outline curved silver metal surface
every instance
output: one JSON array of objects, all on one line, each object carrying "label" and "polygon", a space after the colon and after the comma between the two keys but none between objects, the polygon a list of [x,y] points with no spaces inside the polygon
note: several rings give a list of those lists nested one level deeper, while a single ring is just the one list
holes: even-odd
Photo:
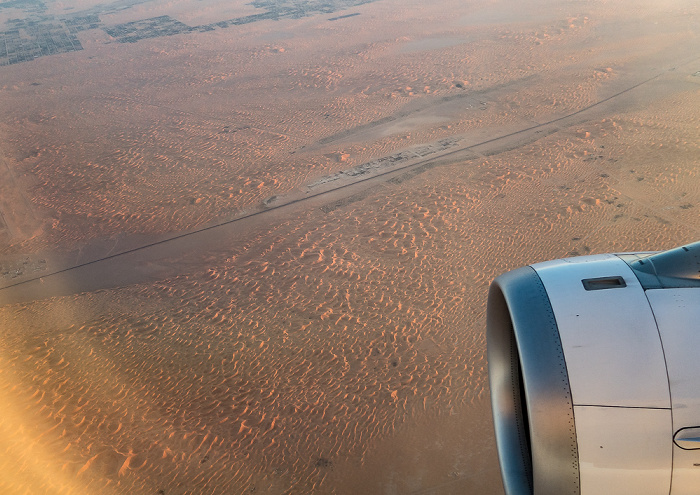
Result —
[{"label": "curved silver metal surface", "polygon": [[638,259],[633,259],[620,255],[632,268],[644,289],[675,288],[685,288],[700,287],[700,241],[687,245],[657,253]]},{"label": "curved silver metal surface", "polygon": [[580,495],[579,460],[573,406],[567,370],[558,329],[547,293],[537,273],[529,266],[500,275],[490,287],[487,311],[487,348],[491,397],[499,459],[504,486],[507,495]]},{"label": "curved silver metal surface", "polygon": [[674,441],[675,445],[684,450],[700,450],[700,428],[685,427],[677,431],[674,436]]}]

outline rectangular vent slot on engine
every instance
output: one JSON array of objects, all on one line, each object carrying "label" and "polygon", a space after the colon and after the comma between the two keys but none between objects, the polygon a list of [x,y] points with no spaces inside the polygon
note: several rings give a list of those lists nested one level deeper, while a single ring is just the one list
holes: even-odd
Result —
[{"label": "rectangular vent slot on engine", "polygon": [[627,286],[623,278],[619,276],[613,277],[604,277],[587,279],[583,279],[582,282],[584,287],[587,291],[608,289],[617,288],[623,288]]}]

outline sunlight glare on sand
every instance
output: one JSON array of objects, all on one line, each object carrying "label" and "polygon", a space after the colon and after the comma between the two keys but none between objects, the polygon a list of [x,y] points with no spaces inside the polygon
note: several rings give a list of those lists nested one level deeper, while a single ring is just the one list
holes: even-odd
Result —
[{"label": "sunlight glare on sand", "polygon": [[[488,285],[500,273],[533,262],[592,253],[665,249],[698,239],[700,60],[697,56],[700,8],[691,1],[599,3],[527,1],[519,14],[508,2],[330,2],[332,12],[311,3],[302,12],[296,2],[163,2],[150,0],[108,4],[40,1],[0,7],[3,38],[12,49],[0,53],[0,488],[2,494],[356,494],[503,494],[491,423],[485,345],[485,308]],[[53,40],[51,54],[28,48],[36,35]]]}]

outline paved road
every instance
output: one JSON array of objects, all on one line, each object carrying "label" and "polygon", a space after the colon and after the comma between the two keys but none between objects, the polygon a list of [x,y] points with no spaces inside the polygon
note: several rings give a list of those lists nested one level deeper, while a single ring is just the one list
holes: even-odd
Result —
[{"label": "paved road", "polygon": [[342,204],[342,199],[355,196],[369,189],[435,164],[462,161],[495,154],[518,148],[564,128],[608,116],[638,102],[638,98],[627,98],[644,87],[656,84],[655,95],[679,89],[679,84],[663,85],[666,78],[678,79],[681,66],[693,71],[695,59],[671,68],[665,68],[620,87],[612,94],[591,105],[566,115],[554,116],[543,122],[522,121],[515,127],[481,130],[460,137],[459,145],[422,160],[413,161],[388,169],[381,169],[372,174],[330,183],[327,187],[293,191],[270,204],[242,213],[237,217],[192,231],[164,237],[118,252],[100,256],[99,249],[92,257],[80,263],[64,261],[54,265],[52,272],[12,279],[0,287],[0,306],[10,304],[159,280],[185,273],[203,260],[226,256],[226,247],[256,229],[299,215],[300,212],[330,204]]}]

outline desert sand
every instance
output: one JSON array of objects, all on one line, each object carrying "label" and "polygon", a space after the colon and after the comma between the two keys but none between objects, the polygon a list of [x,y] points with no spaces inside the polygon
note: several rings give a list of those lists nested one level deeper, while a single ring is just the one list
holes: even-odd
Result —
[{"label": "desert sand", "polygon": [[291,2],[129,1],[106,3],[46,1],[0,3],[0,170],[0,493],[123,494],[502,494],[491,422],[485,347],[485,307],[488,284],[499,273],[537,261],[592,253],[661,250],[700,239],[700,8],[693,2],[472,1],[410,2],[387,0],[307,4],[304,11]]}]

